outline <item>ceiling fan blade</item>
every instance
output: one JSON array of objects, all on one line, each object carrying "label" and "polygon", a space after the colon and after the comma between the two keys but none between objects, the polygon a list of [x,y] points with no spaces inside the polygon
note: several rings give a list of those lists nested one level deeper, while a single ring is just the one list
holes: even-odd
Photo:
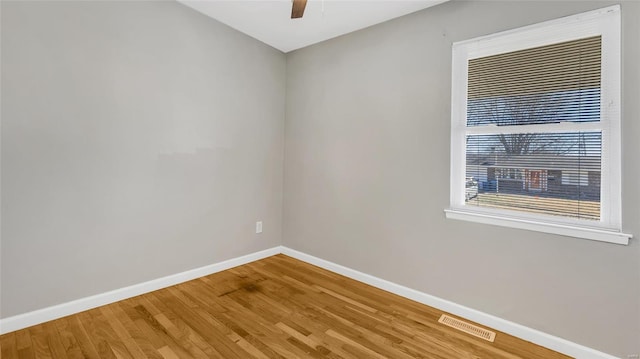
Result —
[{"label": "ceiling fan blade", "polygon": [[292,0],[293,3],[292,8],[291,17],[292,19],[296,18],[300,18],[303,16],[307,1],[308,0]]}]

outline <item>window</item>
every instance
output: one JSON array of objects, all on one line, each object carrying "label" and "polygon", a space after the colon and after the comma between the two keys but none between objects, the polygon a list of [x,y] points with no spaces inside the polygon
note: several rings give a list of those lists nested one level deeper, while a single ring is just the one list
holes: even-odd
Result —
[{"label": "window", "polygon": [[[562,185],[569,185],[588,186],[589,184],[588,176],[588,172],[584,171],[563,171],[561,177],[562,175]],[[595,174],[598,175],[600,174]]]},{"label": "window", "polygon": [[[451,204],[446,217],[625,244],[631,236],[621,232],[620,83],[620,6],[607,8],[453,44],[451,160]],[[478,193],[470,197],[467,183],[470,178],[478,182]]]},{"label": "window", "polygon": [[497,172],[496,173],[496,178],[500,179],[521,180],[522,180],[522,171],[521,169],[507,168],[499,168]]}]

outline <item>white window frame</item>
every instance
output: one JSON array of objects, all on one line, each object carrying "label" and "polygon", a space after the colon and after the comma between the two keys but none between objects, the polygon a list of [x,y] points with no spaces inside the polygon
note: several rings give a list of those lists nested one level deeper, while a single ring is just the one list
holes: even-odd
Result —
[{"label": "white window frame", "polygon": [[[620,5],[616,5],[601,9],[464,41],[454,43],[452,50],[452,92],[450,208],[445,210],[447,218],[511,227],[620,244],[627,244],[632,235],[622,233],[621,198],[620,91],[621,77],[621,50]],[[575,219],[552,215],[534,214],[516,211],[465,205],[466,153],[466,135],[513,133],[513,126],[481,126],[467,127],[467,98],[468,60],[590,37],[599,35],[602,39],[601,100],[601,116],[599,122],[566,122],[554,124],[518,125],[518,133],[557,133],[567,131],[602,131],[601,172],[601,212],[599,221]]]}]

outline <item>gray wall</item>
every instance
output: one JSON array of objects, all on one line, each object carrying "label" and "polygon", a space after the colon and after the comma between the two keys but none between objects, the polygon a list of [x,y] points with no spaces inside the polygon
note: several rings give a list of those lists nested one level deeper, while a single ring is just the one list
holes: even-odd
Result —
[{"label": "gray wall", "polygon": [[[625,246],[445,219],[443,211],[449,205],[449,176],[451,43],[613,4],[602,2],[484,2],[452,2],[287,54],[287,93],[285,151],[284,244],[292,248],[597,349],[620,356],[640,352],[640,246],[637,239]],[[624,48],[623,189],[624,230],[640,236],[640,185],[640,166],[637,156],[640,151],[640,73],[640,2],[622,3]]]},{"label": "gray wall", "polygon": [[[285,83],[285,58],[284,54],[175,2],[2,2],[2,113],[2,203],[1,314],[3,318],[213,263],[281,244],[282,179]],[[264,220],[264,234],[255,235],[255,221]]]}]

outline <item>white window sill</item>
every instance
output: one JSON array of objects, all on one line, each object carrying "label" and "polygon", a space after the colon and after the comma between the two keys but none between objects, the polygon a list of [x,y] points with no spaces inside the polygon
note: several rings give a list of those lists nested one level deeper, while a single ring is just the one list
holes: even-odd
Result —
[{"label": "white window sill", "polygon": [[581,227],[569,225],[538,222],[526,219],[521,219],[506,217],[490,214],[477,213],[473,212],[455,209],[445,209],[446,218],[501,226],[541,232],[600,241],[619,244],[628,245],[629,240],[633,235],[609,230]]}]

